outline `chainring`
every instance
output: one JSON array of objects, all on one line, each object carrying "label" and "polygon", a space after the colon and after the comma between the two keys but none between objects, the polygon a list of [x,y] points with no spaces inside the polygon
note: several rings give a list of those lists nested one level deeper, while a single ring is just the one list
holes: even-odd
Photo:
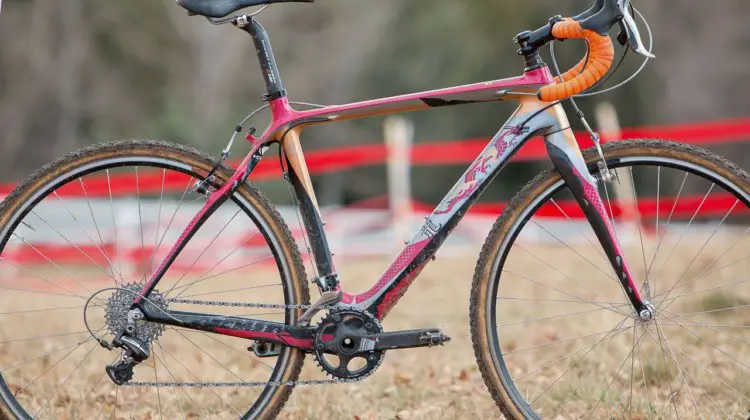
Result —
[{"label": "chainring", "polygon": [[[105,315],[108,330],[114,335],[116,335],[123,331],[127,325],[127,319],[128,313],[135,298],[143,289],[144,285],[140,283],[131,283],[118,288],[106,302]],[[135,324],[136,326],[135,337],[143,342],[150,343],[158,337],[165,329],[165,325],[136,319]],[[148,302],[160,310],[166,311],[167,307],[167,303],[163,295],[159,292],[155,290],[148,295]]]},{"label": "chainring", "polygon": [[[373,335],[383,332],[382,327],[376,318],[364,311],[354,308],[331,310],[319,323],[315,337],[314,355],[316,362],[324,372],[335,378],[348,379],[364,378],[373,373],[381,364],[386,353],[381,350],[374,350],[375,342]],[[330,359],[337,358],[338,363]],[[352,367],[356,363],[360,366]]]}]

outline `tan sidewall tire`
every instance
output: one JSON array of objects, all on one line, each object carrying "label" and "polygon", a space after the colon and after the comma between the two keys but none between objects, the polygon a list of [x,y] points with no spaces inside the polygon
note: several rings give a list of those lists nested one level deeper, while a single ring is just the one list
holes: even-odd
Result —
[{"label": "tan sidewall tire", "polygon": [[[493,274],[496,262],[501,252],[506,252],[502,248],[525,209],[535,201],[537,197],[561,179],[559,174],[551,168],[542,172],[524,187],[514,198],[495,223],[482,249],[474,274],[470,305],[470,317],[472,338],[476,359],[485,382],[496,403],[504,415],[511,419],[524,419],[523,414],[518,409],[502,383],[500,373],[496,370],[492,355],[492,339],[488,333],[487,307],[490,291],[493,286]],[[627,140],[607,143],[604,147],[605,156],[608,160],[627,157],[661,157],[678,159],[710,170],[725,178],[750,196],[750,177],[746,172],[724,158],[706,150],[681,143],[659,140]],[[584,151],[584,158],[588,164],[595,164],[599,158],[594,148]]]}]

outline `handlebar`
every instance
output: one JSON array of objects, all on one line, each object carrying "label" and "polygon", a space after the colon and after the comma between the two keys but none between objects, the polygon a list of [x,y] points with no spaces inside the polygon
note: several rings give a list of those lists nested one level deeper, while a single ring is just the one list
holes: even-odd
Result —
[{"label": "handlebar", "polygon": [[552,102],[569,98],[585,91],[593,86],[606,75],[610,68],[614,59],[614,46],[608,34],[612,27],[621,21],[625,15],[618,1],[624,0],[596,0],[593,6],[586,11],[572,18],[562,18],[558,16],[550,19],[548,24],[532,32],[525,32],[516,36],[516,41],[521,47],[519,54],[529,56],[548,43],[556,40],[575,39],[583,39],[587,41],[588,47],[587,57],[580,61],[575,67],[555,79],[557,83],[541,88],[537,94],[540,100]]},{"label": "handlebar", "polygon": [[579,62],[575,67],[558,77],[555,84],[549,85],[540,89],[537,95],[542,101],[549,102],[562,100],[576,95],[585,91],[593,86],[606,75],[610,68],[614,59],[614,44],[608,35],[601,35],[593,30],[585,29],[581,23],[574,20],[564,20],[553,25],[551,34],[557,39],[585,39],[588,44],[588,56]]}]

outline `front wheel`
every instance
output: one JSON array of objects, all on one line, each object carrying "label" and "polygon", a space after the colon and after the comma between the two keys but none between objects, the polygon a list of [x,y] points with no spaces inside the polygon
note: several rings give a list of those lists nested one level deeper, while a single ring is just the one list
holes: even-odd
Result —
[{"label": "front wheel", "polygon": [[[297,380],[305,355],[300,349],[287,348],[262,359],[249,348],[251,341],[136,320],[138,338],[150,344],[151,357],[136,366],[132,380],[121,387],[107,377],[104,367],[121,359],[121,350],[107,351],[86,331],[84,316],[96,336],[111,342],[115,333],[125,328],[127,312],[135,296],[208,198],[195,189],[196,182],[205,180],[214,163],[209,156],[183,146],[153,141],[123,141],[97,145],[70,154],[36,172],[3,201],[0,212],[0,418],[89,419],[183,419],[274,418],[293,390],[287,385],[272,385]],[[245,184],[217,209],[188,243],[148,298],[157,306],[194,312],[242,316],[292,324],[301,316],[300,306],[309,304],[308,287],[297,247],[280,215],[255,187]],[[234,304],[253,303],[288,305],[288,310],[225,306]],[[231,171],[225,166],[218,169],[214,182],[220,184],[228,179]],[[83,305],[94,295],[87,312]]]},{"label": "front wheel", "polygon": [[[750,343],[750,179],[745,171],[709,151],[678,143],[654,140],[612,142],[603,147],[608,166],[617,169],[619,181],[598,184],[600,191],[642,295],[653,303],[656,313],[651,321],[641,321],[636,315],[593,232],[560,175],[551,169],[540,174],[515,197],[495,224],[485,244],[476,268],[471,299],[471,325],[475,352],[484,380],[503,414],[512,419],[601,418],[746,418],[750,402],[750,353],[743,347]],[[588,149],[584,154],[592,175],[598,176],[596,152]]]}]

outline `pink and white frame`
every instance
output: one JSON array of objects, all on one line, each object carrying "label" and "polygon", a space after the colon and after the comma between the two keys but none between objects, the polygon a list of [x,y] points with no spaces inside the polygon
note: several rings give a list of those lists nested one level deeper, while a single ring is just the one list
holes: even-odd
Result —
[{"label": "pink and white frame", "polygon": [[[185,245],[210,215],[248,178],[270,143],[279,142],[285,158],[287,174],[297,196],[304,224],[311,242],[313,257],[319,274],[318,285],[322,292],[340,290],[344,293],[341,304],[363,308],[379,319],[384,319],[470,208],[517,151],[534,135],[544,136],[551,159],[581,206],[604,249],[635,309],[639,311],[647,306],[639,294],[597,189],[597,182],[583,158],[562,105],[542,102],[536,95],[540,88],[555,82],[546,65],[526,69],[522,76],[449,88],[297,112],[290,104],[282,85],[266,33],[257,22],[251,21],[244,30],[253,36],[268,91],[264,97],[270,104],[272,122],[261,136],[248,135],[251,150],[228,181],[211,194],[205,205],[194,218],[149,280],[132,307],[147,309],[140,296],[148,296]],[[435,107],[507,100],[520,101],[519,107],[483,150],[372,287],[364,292],[353,294],[343,291],[333,263],[316,199],[300,143],[300,133],[305,127],[337,121],[420,110]],[[144,310],[146,317],[156,322],[173,323],[175,317],[182,318],[181,326],[206,330],[222,334],[276,342],[295,347],[308,348],[312,343],[307,334],[290,325],[257,320],[234,319],[230,329],[219,320],[215,325],[203,315],[200,326],[191,326],[191,314],[171,312],[171,319],[149,310]]]}]

